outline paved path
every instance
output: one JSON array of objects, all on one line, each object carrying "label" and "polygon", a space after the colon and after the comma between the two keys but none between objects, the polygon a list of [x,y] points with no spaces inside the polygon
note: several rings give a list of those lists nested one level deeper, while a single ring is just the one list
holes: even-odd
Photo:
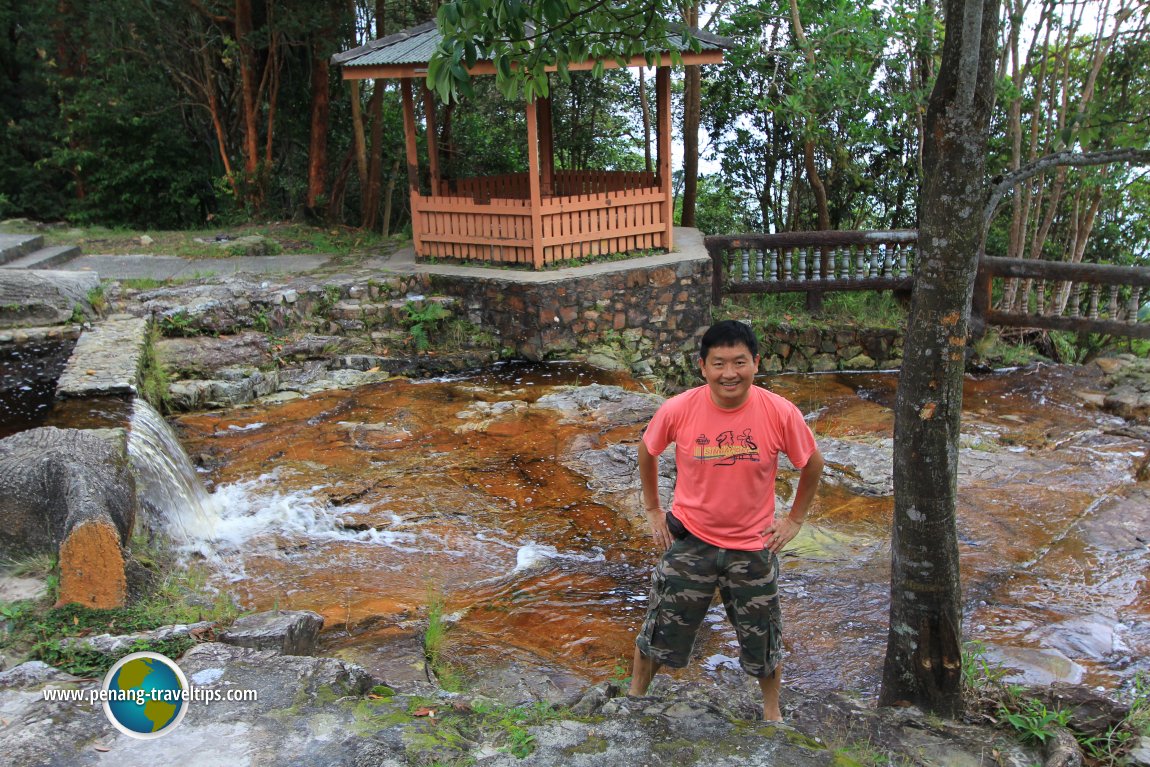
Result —
[{"label": "paved path", "polygon": [[280,274],[312,271],[321,268],[331,257],[327,255],[305,255],[251,256],[205,259],[196,259],[159,255],[82,255],[57,268],[68,271],[89,271],[97,273],[101,279],[133,279],[150,278],[159,280],[200,278],[211,276],[230,276],[238,273],[261,274]]},{"label": "paved path", "polygon": [[[81,255],[51,268],[61,271],[95,272],[101,280],[147,279],[164,280],[190,280],[200,278],[233,276],[237,274],[270,275],[300,274],[322,270],[332,276],[364,272],[402,274],[420,273],[498,279],[516,283],[545,283],[614,272],[621,268],[620,262],[602,262],[579,266],[537,271],[492,267],[463,266],[431,263],[416,263],[413,248],[409,245],[389,253],[364,257],[359,260],[336,258],[329,254],[310,255],[242,256],[223,258],[190,258],[167,255]],[[675,252],[628,260],[625,268],[679,263],[686,257],[707,258],[699,230],[676,227],[674,234],[676,248]]]}]

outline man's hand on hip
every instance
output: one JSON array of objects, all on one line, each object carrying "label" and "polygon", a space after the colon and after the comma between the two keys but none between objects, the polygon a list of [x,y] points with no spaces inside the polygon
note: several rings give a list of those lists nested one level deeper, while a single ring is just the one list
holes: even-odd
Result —
[{"label": "man's hand on hip", "polygon": [[666,514],[660,506],[654,509],[646,509],[645,512],[650,527],[653,540],[660,551],[664,551],[672,545],[674,539],[668,528],[666,518]]},{"label": "man's hand on hip", "polygon": [[776,517],[774,521],[763,533],[764,542],[767,549],[776,554],[797,535],[803,523],[793,520],[788,516]]}]

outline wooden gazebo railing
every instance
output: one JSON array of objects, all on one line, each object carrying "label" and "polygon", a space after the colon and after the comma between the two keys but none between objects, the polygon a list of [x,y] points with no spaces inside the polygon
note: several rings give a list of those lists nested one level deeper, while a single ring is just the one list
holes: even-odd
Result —
[{"label": "wooden gazebo railing", "polygon": [[541,197],[538,210],[530,205],[530,176],[526,173],[439,182],[440,194],[430,197],[414,194],[411,201],[420,224],[415,234],[417,252],[425,256],[502,263],[535,265],[536,241],[544,265],[589,256],[669,247],[668,231],[669,209],[654,173],[594,171],[556,171],[552,193]]}]

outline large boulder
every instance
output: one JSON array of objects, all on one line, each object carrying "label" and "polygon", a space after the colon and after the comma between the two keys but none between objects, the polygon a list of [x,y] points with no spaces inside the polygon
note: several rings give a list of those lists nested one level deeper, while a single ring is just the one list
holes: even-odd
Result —
[{"label": "large boulder", "polygon": [[59,324],[68,321],[77,307],[86,314],[92,314],[88,294],[100,284],[97,273],[47,270],[0,269],[0,328],[47,324]]},{"label": "large boulder", "polygon": [[59,552],[60,576],[59,603],[77,602],[89,607],[110,607],[123,604],[127,592],[124,547],[131,534],[137,511],[137,500],[124,437],[119,437],[115,443],[91,431],[45,427],[22,432],[0,441],[0,557],[10,557],[42,552]]}]

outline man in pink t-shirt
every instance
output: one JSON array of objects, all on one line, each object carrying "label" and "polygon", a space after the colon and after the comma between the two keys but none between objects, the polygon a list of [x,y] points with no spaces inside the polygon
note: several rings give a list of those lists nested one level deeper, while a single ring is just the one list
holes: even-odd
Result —
[{"label": "man in pink t-shirt", "polygon": [[[777,589],[778,552],[797,534],[813,501],[824,463],[811,432],[798,408],[786,399],[752,384],[759,365],[758,342],[748,325],[730,320],[714,324],[701,339],[699,366],[706,383],[666,401],[651,420],[638,447],[644,506],[654,541],[665,552],[655,570],[647,616],[637,639],[629,694],[643,696],[660,666],[684,667],[696,635],[717,587],[740,643],[740,666],[760,683],[766,720],[780,720],[781,618]],[[802,472],[790,513],[776,519],[774,487],[780,451]],[[657,489],[657,457],[674,442],[678,478],[671,513],[663,511]]]}]

